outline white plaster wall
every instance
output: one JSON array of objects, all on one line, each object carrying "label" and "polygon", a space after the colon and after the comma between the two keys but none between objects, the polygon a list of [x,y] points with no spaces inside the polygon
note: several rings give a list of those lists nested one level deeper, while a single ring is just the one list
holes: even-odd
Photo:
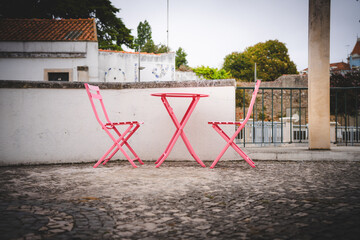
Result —
[{"label": "white plaster wall", "polygon": [[39,41],[38,42],[34,41],[20,42],[22,41],[13,41],[11,42],[1,42],[0,45],[0,51],[3,52],[68,52],[66,53],[75,52],[85,52],[87,51],[85,42],[71,42],[59,41],[57,42],[53,41],[49,42]]},{"label": "white plaster wall", "polygon": [[[2,88],[0,92],[0,164],[52,163],[97,161],[112,143],[110,139],[97,122],[92,111],[85,89],[8,89]],[[235,92],[234,87],[200,87],[198,88],[137,89],[117,90],[102,90],[102,94],[110,116],[113,121],[123,121],[136,120],[145,122],[130,140],[131,145],[143,160],[156,161],[165,149],[174,132],[175,128],[159,97],[151,97],[150,93],[165,92],[192,92],[210,94],[210,97],[201,99],[196,107],[185,128],[185,133],[201,160],[214,160],[226,143],[213,129],[207,122],[221,120],[233,121],[235,116]],[[180,136],[167,160],[192,160]],[[191,100],[179,98],[170,98],[170,103],[179,119],[179,121]],[[232,149],[229,149],[222,159],[235,159],[239,158]],[[119,152],[114,159],[125,159]]]},{"label": "white plaster wall", "polygon": [[187,72],[179,71],[175,71],[175,81],[192,81],[201,80],[205,80],[205,79],[201,77],[201,78],[197,76],[195,72]]},{"label": "white plaster wall", "polygon": [[[87,54],[85,66],[88,66],[89,68],[89,80],[87,81],[93,82],[97,82],[99,78],[99,74],[98,67],[99,63],[98,52],[98,43],[96,42],[87,42]],[[77,79],[76,77],[77,81],[82,81],[81,79]]]},{"label": "white plaster wall", "polygon": [[73,73],[72,77],[73,81],[82,81],[78,79],[77,68],[79,66],[88,66],[89,72],[89,81],[98,81],[98,42],[41,42],[43,43],[35,42],[2,42],[0,45],[0,51],[5,52],[25,52],[48,53],[59,52],[63,53],[80,52],[86,53],[86,58],[0,58],[0,80],[12,80],[35,81],[44,81],[44,69],[73,69]]},{"label": "white plaster wall", "polygon": [[[104,82],[139,82],[138,69],[139,55],[132,53],[99,51],[99,81]],[[146,68],[140,71],[140,82],[161,81],[174,81],[175,67],[175,53],[167,53],[158,55],[148,54],[140,54],[140,66]]]}]

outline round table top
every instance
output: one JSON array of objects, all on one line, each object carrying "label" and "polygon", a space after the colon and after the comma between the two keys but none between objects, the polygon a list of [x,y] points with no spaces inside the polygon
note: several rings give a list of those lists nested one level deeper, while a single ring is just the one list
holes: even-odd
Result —
[{"label": "round table top", "polygon": [[151,96],[162,97],[209,97],[209,95],[205,94],[189,93],[153,93],[155,94],[151,94]]}]

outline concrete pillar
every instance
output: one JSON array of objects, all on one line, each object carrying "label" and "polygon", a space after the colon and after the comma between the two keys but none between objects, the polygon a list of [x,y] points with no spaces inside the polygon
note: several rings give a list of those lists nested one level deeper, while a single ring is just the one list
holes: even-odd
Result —
[{"label": "concrete pillar", "polygon": [[308,58],[309,70],[308,87],[309,95],[308,93],[309,129],[309,149],[330,149],[330,75],[329,71],[330,33],[330,0],[309,0],[309,13]]}]

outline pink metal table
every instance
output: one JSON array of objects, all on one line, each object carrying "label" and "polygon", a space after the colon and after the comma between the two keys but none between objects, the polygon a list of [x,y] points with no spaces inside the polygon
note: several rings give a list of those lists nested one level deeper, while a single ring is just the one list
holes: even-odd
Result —
[{"label": "pink metal table", "polygon": [[[153,96],[160,97],[165,107],[177,129],[164,152],[160,157],[155,163],[157,168],[163,163],[170,153],[178,138],[181,136],[188,150],[194,159],[203,167],[205,167],[204,163],[199,159],[191,145],[183,130],[187,122],[195,108],[196,104],[197,104],[201,97],[206,97],[210,96],[205,94],[187,93],[156,93],[150,95]],[[167,99],[168,97],[183,98],[193,98],[190,104],[180,123],[174,113],[172,108],[169,103]]]}]

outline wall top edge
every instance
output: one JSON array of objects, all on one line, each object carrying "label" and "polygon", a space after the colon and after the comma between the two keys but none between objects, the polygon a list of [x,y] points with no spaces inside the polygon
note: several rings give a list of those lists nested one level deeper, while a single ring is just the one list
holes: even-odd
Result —
[{"label": "wall top edge", "polygon": [[[89,82],[90,84],[99,86],[102,89],[134,89],[157,88],[169,88],[204,87],[220,87],[231,86],[235,87],[236,83],[234,79],[222,79],[220,80],[210,80],[188,81],[182,81],[178,82],[174,81],[152,82],[137,82],[117,83],[95,82]],[[28,81],[6,80],[0,80],[0,88],[39,88],[62,89],[79,89],[84,88],[84,82],[60,82],[38,81]]]}]

